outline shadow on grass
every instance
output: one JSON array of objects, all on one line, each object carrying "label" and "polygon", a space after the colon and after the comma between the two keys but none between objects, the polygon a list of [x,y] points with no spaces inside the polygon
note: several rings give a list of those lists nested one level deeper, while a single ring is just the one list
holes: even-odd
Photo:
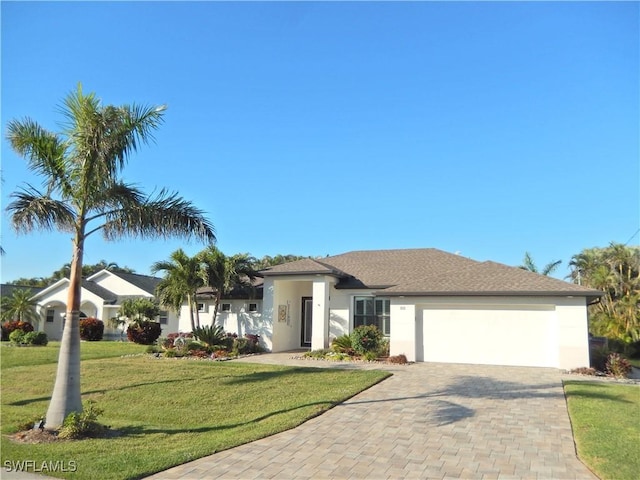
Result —
[{"label": "shadow on grass", "polygon": [[[151,386],[196,380],[200,381],[203,378],[182,378],[170,380],[160,380],[149,382],[145,382],[126,385],[120,387],[99,389],[87,391],[83,391],[81,395],[100,394],[104,394],[113,391],[119,391],[146,386]],[[28,399],[7,403],[7,405],[14,406],[22,406],[42,401],[47,401],[51,399],[50,395],[46,396]]]},{"label": "shadow on grass", "polygon": [[[607,392],[608,387],[612,384],[606,383],[579,381],[565,381],[563,385],[573,387],[566,392],[567,397],[592,399],[597,400],[615,401],[621,403],[633,403],[633,402],[619,397],[619,396],[614,393],[610,393],[610,388]],[[625,384],[613,384],[615,385],[625,386]],[[587,387],[586,389],[580,387]]]}]

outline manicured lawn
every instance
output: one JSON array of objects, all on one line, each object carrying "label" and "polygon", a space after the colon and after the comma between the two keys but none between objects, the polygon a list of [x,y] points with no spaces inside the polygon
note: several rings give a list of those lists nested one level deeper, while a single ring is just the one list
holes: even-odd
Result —
[{"label": "manicured lawn", "polygon": [[[37,348],[14,348],[2,346],[2,400],[1,420],[2,429],[1,458],[3,467],[6,461],[75,461],[78,472],[49,475],[94,480],[98,471],[101,479],[138,478],[204,456],[294,427],[385,378],[389,373],[369,370],[347,371],[177,359],[161,359],[150,356],[114,357],[118,348],[100,342],[82,344],[84,360],[82,366],[83,400],[94,399],[105,412],[98,420],[120,433],[118,437],[31,445],[14,443],[6,437],[22,423],[46,412],[55,374],[57,355],[53,352],[53,362],[44,362],[47,353],[37,353]],[[112,343],[124,347],[123,354],[133,353],[128,344]]]},{"label": "manicured lawn", "polygon": [[601,478],[605,480],[636,480],[640,471],[640,386],[576,381],[565,381],[565,391],[579,458]]}]

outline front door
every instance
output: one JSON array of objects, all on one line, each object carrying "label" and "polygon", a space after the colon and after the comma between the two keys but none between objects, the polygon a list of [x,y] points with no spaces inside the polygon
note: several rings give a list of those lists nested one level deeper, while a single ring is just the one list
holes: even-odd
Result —
[{"label": "front door", "polygon": [[301,316],[302,320],[301,331],[301,346],[306,347],[311,347],[312,327],[312,314],[313,306],[312,297],[302,297],[302,312]]}]

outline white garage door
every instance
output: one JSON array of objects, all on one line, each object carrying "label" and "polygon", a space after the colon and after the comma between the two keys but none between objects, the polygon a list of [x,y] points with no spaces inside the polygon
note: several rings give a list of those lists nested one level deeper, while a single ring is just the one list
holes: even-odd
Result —
[{"label": "white garage door", "polygon": [[422,321],[417,325],[422,326],[422,333],[416,331],[418,339],[422,338],[422,345],[417,345],[418,359],[422,352],[422,360],[434,362],[524,366],[556,367],[558,363],[558,350],[555,323],[555,309],[551,306],[528,306],[472,305],[460,306],[451,305],[447,306],[432,306],[422,309]]}]

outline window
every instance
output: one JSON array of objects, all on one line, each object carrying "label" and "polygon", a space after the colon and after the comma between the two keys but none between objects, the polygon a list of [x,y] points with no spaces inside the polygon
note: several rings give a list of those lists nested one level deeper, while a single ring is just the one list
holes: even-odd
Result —
[{"label": "window", "polygon": [[206,311],[205,308],[205,304],[203,303],[197,303],[197,311],[202,313]]},{"label": "window", "polygon": [[354,328],[363,325],[375,325],[386,336],[390,335],[390,299],[371,297],[354,297]]},{"label": "window", "polygon": [[249,312],[258,312],[257,303],[249,303]]},{"label": "window", "polygon": [[54,321],[55,310],[53,309],[47,309],[46,312],[46,322],[49,323],[53,323]]},{"label": "window", "polygon": [[168,312],[166,311],[160,311],[159,316],[159,323],[162,325],[167,325],[168,323]]},{"label": "window", "polygon": [[231,304],[229,303],[222,303],[221,311],[222,310],[224,312],[230,312],[231,310]]}]

